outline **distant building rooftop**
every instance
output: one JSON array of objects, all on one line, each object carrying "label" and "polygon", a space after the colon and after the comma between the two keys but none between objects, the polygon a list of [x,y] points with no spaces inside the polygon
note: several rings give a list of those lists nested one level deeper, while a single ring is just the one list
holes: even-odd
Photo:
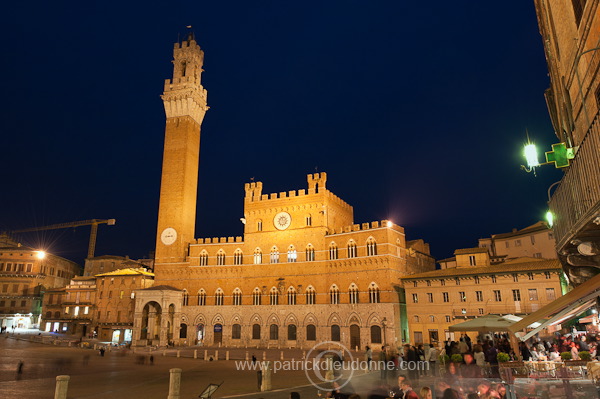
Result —
[{"label": "distant building rooftop", "polygon": [[95,275],[96,277],[115,276],[138,275],[141,275],[154,277],[154,273],[149,272],[142,268],[124,268],[126,269],[121,269],[110,272],[104,273],[99,274]]},{"label": "distant building rooftop", "polygon": [[401,279],[405,280],[447,278],[469,275],[496,274],[541,271],[557,271],[562,270],[560,262],[556,259],[548,259],[530,258],[519,258],[499,264],[495,265],[442,269],[429,272],[407,275]]}]

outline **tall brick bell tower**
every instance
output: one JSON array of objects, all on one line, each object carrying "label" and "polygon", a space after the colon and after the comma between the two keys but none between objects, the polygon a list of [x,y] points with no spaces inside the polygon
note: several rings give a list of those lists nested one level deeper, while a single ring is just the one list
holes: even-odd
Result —
[{"label": "tall brick bell tower", "polygon": [[207,92],[201,84],[201,77],[204,55],[191,32],[181,43],[175,43],[173,53],[173,77],[165,81],[162,98],[166,115],[166,123],[161,183],[155,260],[157,265],[168,263],[185,262],[188,244],[194,240],[200,143],[200,128],[207,109]]}]

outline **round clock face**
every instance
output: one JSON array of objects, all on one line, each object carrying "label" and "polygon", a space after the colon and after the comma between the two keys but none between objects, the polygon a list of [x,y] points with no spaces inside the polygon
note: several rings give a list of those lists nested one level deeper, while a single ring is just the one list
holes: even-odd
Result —
[{"label": "round clock face", "polygon": [[274,218],[274,223],[275,227],[279,230],[284,230],[288,228],[290,226],[291,222],[291,216],[286,212],[279,212]]},{"label": "round clock face", "polygon": [[174,243],[176,241],[177,237],[177,233],[175,229],[173,228],[166,228],[161,234],[161,240],[164,245],[170,245]]}]

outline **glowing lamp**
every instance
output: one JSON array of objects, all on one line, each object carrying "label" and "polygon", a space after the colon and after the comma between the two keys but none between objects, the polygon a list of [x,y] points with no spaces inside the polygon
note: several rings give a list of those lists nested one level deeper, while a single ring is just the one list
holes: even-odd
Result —
[{"label": "glowing lamp", "polygon": [[387,227],[390,228],[393,226],[393,223],[390,221],[387,222]]},{"label": "glowing lamp", "polygon": [[554,217],[553,213],[551,211],[547,211],[545,217],[546,215],[546,220],[549,226],[550,227],[552,228],[553,227]]},{"label": "glowing lamp", "polygon": [[532,143],[530,143],[525,145],[524,150],[524,155],[526,159],[528,167],[530,168],[540,166],[537,153],[536,145]]},{"label": "glowing lamp", "polygon": [[46,253],[43,251],[36,251],[37,253],[37,258],[40,259],[44,259],[46,257]]}]

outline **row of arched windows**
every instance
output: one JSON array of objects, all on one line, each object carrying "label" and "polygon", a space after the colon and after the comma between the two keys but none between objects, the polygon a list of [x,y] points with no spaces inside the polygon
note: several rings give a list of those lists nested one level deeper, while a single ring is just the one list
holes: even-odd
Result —
[{"label": "row of arched windows", "polygon": [[[382,334],[381,327],[377,325],[370,326],[371,343],[382,344]],[[306,341],[316,341],[317,335],[316,326],[312,324],[307,324],[305,330],[305,337]],[[298,339],[298,334],[297,327],[294,323],[287,325],[287,340],[291,340],[294,341]],[[280,336],[280,326],[276,324],[271,324],[269,327],[269,340],[279,340]],[[341,341],[340,325],[332,325],[330,328],[330,340],[338,342]],[[231,338],[235,340],[242,338],[242,326],[239,324],[233,324],[231,331]],[[262,329],[260,324],[252,324],[252,334],[251,336],[253,340],[260,340]]]},{"label": "row of arched windows", "polygon": [[[366,256],[377,256],[377,244],[371,236],[366,243]],[[339,260],[339,251],[337,243],[333,242],[329,244],[328,253],[328,260]],[[353,240],[350,240],[347,245],[347,258],[354,258],[358,257],[357,243]],[[309,243],[305,249],[304,260],[308,262],[315,261],[315,248]],[[269,263],[280,263],[280,253],[278,247],[274,246],[270,249]],[[292,244],[287,251],[287,262],[296,262],[298,258],[297,250]],[[233,265],[243,265],[243,252],[238,247],[233,254]],[[221,266],[226,264],[226,252],[221,248],[217,253],[216,258],[216,265]],[[263,264],[262,250],[256,247],[253,254],[253,264]],[[207,251],[203,250],[199,257],[199,262],[200,266],[207,266],[209,263],[209,256]]]},{"label": "row of arched windows", "polygon": [[[367,290],[368,294],[368,303],[380,303],[380,290],[376,283],[371,283]],[[360,292],[357,285],[352,283],[348,290],[349,304],[359,304]],[[334,283],[329,290],[329,304],[340,304],[340,290]],[[272,287],[268,294],[268,305],[280,305],[280,296],[279,291],[276,287]],[[297,298],[298,294],[294,287],[289,287],[286,293],[285,297],[287,305],[294,305],[298,304]],[[305,303],[311,305],[316,303],[316,291],[312,286],[308,286],[305,291]],[[252,305],[262,305],[263,292],[257,287],[252,291]],[[224,306],[224,291],[219,287],[214,294],[214,306]],[[232,298],[232,305],[237,306],[242,306],[242,292],[238,287],[233,291]],[[191,305],[203,306],[207,305],[207,294],[204,289],[200,289],[197,294],[197,303]],[[183,306],[190,306],[188,291],[184,289],[182,302]]]}]

